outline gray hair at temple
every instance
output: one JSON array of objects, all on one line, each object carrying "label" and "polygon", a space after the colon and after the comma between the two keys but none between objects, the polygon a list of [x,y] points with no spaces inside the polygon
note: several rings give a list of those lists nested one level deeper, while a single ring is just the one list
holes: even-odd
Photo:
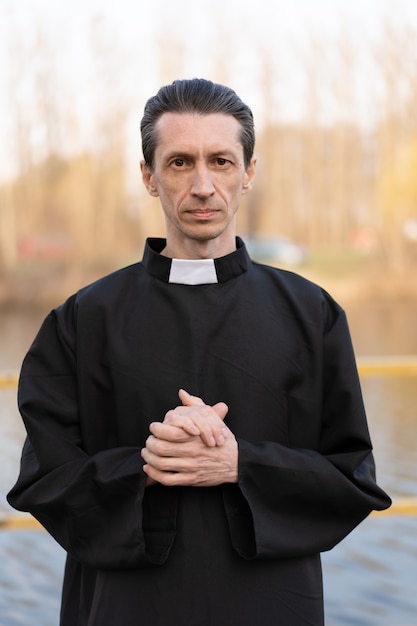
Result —
[{"label": "gray hair at temple", "polygon": [[171,84],[160,88],[156,95],[150,98],[145,105],[144,114],[141,122],[142,148],[144,161],[152,172],[154,164],[154,155],[158,142],[158,136],[155,128],[157,120],[165,113],[197,113],[203,115],[218,113],[234,116],[241,126],[240,140],[243,147],[245,167],[249,167],[253,154],[255,142],[255,131],[252,111],[237,95],[231,88],[205,79],[195,79],[176,80]]}]

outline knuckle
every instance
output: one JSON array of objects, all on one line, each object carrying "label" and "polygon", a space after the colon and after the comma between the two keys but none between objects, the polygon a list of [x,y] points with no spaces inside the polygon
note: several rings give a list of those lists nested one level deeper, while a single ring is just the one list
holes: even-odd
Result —
[{"label": "knuckle", "polygon": [[155,455],[152,455],[150,459],[149,458],[149,463],[156,471],[161,472],[167,472],[169,469],[168,462],[166,458]]},{"label": "knuckle", "polygon": [[175,414],[174,410],[170,410],[165,414],[164,423],[171,423],[175,416]]},{"label": "knuckle", "polygon": [[160,482],[165,486],[172,486],[177,484],[180,482],[178,474],[174,472],[164,471],[161,475]]},{"label": "knuckle", "polygon": [[166,450],[166,445],[164,441],[156,439],[153,443],[152,450],[156,456],[162,456],[165,454]]}]

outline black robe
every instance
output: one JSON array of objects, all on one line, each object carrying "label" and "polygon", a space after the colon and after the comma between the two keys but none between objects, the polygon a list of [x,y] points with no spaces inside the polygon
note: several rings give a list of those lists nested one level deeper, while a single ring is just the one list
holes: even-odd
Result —
[{"label": "black robe", "polygon": [[[20,477],[7,498],[12,506],[32,513],[68,553],[63,592],[61,626],[315,626],[323,624],[323,609],[320,552],[331,549],[374,509],[385,509],[391,500],[376,484],[371,445],[345,313],[326,292],[298,275],[252,262],[239,239],[237,251],[214,261],[218,283],[189,285],[169,283],[171,260],[159,254],[164,240],[148,240],[142,262],[121,270],[79,291],[47,317],[22,365],[18,401],[28,434],[22,456]],[[170,488],[157,485],[146,488],[140,452],[148,435],[149,422],[163,420],[166,411],[177,406],[180,387],[212,404],[223,400],[230,408],[225,421],[239,442],[238,483],[211,488]]]}]

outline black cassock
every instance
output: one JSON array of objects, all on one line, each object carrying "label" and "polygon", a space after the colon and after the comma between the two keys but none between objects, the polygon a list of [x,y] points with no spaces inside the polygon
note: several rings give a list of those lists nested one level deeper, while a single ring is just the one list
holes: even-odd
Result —
[{"label": "black cassock", "polygon": [[[323,622],[320,552],[331,549],[374,509],[386,509],[391,500],[376,484],[372,451],[350,337],[344,313],[324,290],[295,274],[251,262],[240,239],[236,252],[211,262],[216,282],[185,285],[175,281],[174,262],[158,253],[164,246],[164,240],[149,239],[142,262],[119,271],[83,289],[47,317],[25,359],[20,380],[19,405],[28,433],[22,456],[21,473],[8,497],[12,506],[32,513],[68,553],[62,600],[61,626],[320,626]],[[166,412],[179,404],[178,389],[183,388],[210,404],[225,401],[230,409],[225,421],[239,442],[239,482],[212,488],[168,488],[158,485],[146,488],[140,452],[149,433],[149,422],[162,421]]]}]

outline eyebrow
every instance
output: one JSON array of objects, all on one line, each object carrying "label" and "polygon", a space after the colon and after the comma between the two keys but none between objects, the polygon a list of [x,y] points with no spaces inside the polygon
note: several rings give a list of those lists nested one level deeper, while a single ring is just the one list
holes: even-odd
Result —
[{"label": "eyebrow", "polygon": [[[236,159],[236,154],[229,149],[225,148],[226,149],[217,149],[212,152],[208,153],[209,158],[231,158]],[[193,153],[185,150],[181,150],[175,151],[173,150],[166,154],[165,160],[169,161],[173,158],[182,158],[193,159],[194,157]]]}]

